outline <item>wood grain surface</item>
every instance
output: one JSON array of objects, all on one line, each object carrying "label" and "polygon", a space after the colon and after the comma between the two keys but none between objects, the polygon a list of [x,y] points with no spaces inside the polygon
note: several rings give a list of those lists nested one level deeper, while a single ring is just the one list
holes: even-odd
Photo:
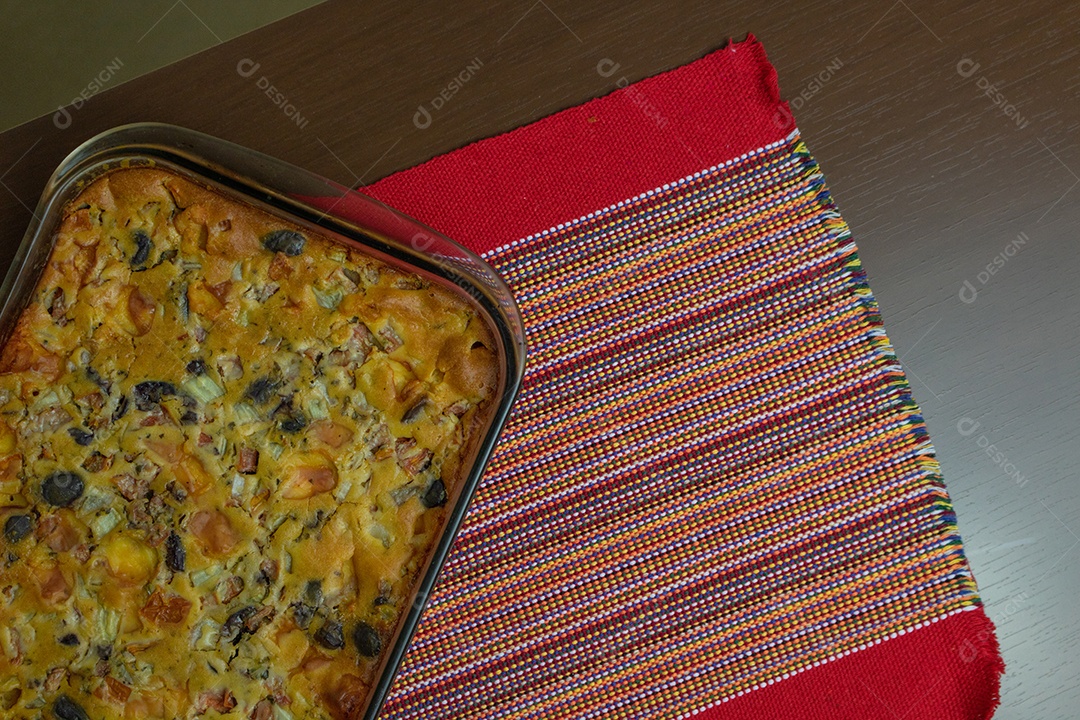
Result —
[{"label": "wood grain surface", "polygon": [[[1037,0],[1022,3],[907,0],[849,3],[829,0],[779,7],[734,0],[578,4],[562,0],[499,0],[470,6],[378,0],[363,4],[332,1],[95,96],[61,129],[50,115],[0,135],[0,257],[6,269],[48,175],[65,154],[91,135],[124,122],[156,120],[192,127],[263,151],[347,184],[357,185],[613,90],[620,77],[634,80],[678,66],[751,31],[764,43],[800,127],[853,231],[892,339],[925,413],[988,612],[997,625],[1007,665],[999,720],[1074,718],[1080,705],[1080,481],[1080,438],[1077,229],[1080,225],[1080,5]],[[443,103],[431,102],[471,65],[468,79]],[[882,708],[881,718],[901,718],[909,708]],[[431,115],[426,128],[413,121],[422,105]],[[933,687],[910,704],[933,703]],[[270,84],[280,93],[280,103],[264,92]]]}]

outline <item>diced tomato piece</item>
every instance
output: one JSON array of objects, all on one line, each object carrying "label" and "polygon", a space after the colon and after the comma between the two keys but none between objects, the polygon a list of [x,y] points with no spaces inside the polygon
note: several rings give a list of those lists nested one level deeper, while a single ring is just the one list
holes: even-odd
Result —
[{"label": "diced tomato piece", "polygon": [[183,622],[186,618],[192,605],[189,601],[177,595],[165,595],[160,588],[153,592],[140,612],[143,617],[156,624],[175,624]]},{"label": "diced tomato piece", "polygon": [[343,424],[337,423],[327,420],[322,420],[311,425],[309,432],[320,441],[333,448],[339,448],[352,439],[354,435],[353,431]]},{"label": "diced tomato piece", "polygon": [[133,285],[128,295],[127,306],[128,315],[135,330],[135,335],[140,336],[149,332],[154,322],[157,306],[151,298],[141,292],[138,287]]},{"label": "diced tomato piece", "polygon": [[59,604],[67,600],[71,594],[71,587],[59,566],[47,570],[39,571],[37,578],[41,597],[43,601],[49,604]]},{"label": "diced tomato piece", "polygon": [[217,510],[202,510],[193,514],[188,522],[188,528],[207,551],[214,555],[225,555],[239,543],[239,538],[226,514]]},{"label": "diced tomato piece", "polygon": [[292,468],[281,486],[281,496],[286,499],[306,499],[318,494],[332,490],[336,485],[336,471],[334,467],[303,465]]},{"label": "diced tomato piece", "polygon": [[110,676],[106,676],[105,681],[107,688],[109,699],[114,699],[122,704],[126,703],[131,694],[132,690],[130,687]]},{"label": "diced tomato piece", "polygon": [[0,359],[0,374],[16,373],[28,371],[38,373],[52,382],[58,380],[64,369],[64,363],[61,357],[46,350],[37,343],[20,334],[12,337],[4,347]]},{"label": "diced tomato piece", "polygon": [[259,451],[245,446],[240,446],[238,452],[237,467],[237,471],[242,474],[254,474],[257,470],[259,459]]}]

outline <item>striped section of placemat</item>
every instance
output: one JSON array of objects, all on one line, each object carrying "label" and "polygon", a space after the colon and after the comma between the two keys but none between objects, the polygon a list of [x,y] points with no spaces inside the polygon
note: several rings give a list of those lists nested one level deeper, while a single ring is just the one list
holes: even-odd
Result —
[{"label": "striped section of placemat", "polygon": [[764,684],[979,604],[924,425],[885,333],[847,228],[831,203],[821,172],[797,135],[486,255],[515,291],[527,326],[531,358],[522,393],[424,616],[383,716],[389,718],[642,718],[687,716]]}]

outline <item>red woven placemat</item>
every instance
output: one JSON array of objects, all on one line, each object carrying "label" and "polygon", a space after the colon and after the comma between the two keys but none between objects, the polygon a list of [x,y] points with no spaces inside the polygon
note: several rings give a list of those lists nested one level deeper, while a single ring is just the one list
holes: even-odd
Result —
[{"label": "red woven placemat", "polygon": [[434,593],[386,708],[386,718],[882,718],[966,720],[991,716],[1002,666],[991,624],[982,610],[923,421],[887,338],[848,230],[830,199],[821,174],[793,125],[762,46],[752,37],[690,64],[506,134],[468,146],[365,188],[373,195],[479,251],[505,276],[522,305],[531,351],[523,392]]}]

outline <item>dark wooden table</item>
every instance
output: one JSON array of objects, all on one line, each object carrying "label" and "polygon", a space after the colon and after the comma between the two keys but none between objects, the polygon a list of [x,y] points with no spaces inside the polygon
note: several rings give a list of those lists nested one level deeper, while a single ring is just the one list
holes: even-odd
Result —
[{"label": "dark wooden table", "polygon": [[[560,0],[502,0],[469,6],[379,0],[363,4],[333,1],[97,95],[79,109],[34,121],[0,135],[0,259],[7,266],[46,179],[61,157],[90,135],[124,122],[154,120],[187,126],[250,146],[350,185],[363,184],[474,140],[502,132],[614,89],[617,78],[638,79],[685,63],[751,31],[764,42],[802,131],[853,230],[893,340],[926,416],[960,520],[970,559],[1009,664],[998,718],[1073,718],[1080,703],[1080,571],[1080,440],[1077,229],[1080,225],[1080,61],[1080,6],[1037,0],[1024,3],[900,0],[858,4],[825,0],[778,9],[743,0],[579,4]],[[433,100],[469,67],[468,78],[443,104]]]}]

